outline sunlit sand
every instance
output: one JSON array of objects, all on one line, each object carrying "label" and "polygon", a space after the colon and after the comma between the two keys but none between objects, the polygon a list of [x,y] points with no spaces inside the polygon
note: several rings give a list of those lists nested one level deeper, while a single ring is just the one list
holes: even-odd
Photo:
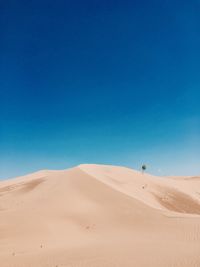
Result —
[{"label": "sunlit sand", "polygon": [[158,177],[123,167],[104,165],[88,165],[84,164],[64,171],[41,171],[25,176],[0,182],[0,267],[112,267],[200,267],[200,177]]}]

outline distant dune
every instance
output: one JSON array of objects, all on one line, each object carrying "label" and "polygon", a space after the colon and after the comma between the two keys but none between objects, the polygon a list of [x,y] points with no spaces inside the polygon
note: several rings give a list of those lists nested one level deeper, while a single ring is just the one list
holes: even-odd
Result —
[{"label": "distant dune", "polygon": [[60,171],[41,171],[25,176],[0,182],[0,267],[200,267],[200,177],[158,177],[123,167],[104,165],[88,165],[84,164],[71,169]]}]

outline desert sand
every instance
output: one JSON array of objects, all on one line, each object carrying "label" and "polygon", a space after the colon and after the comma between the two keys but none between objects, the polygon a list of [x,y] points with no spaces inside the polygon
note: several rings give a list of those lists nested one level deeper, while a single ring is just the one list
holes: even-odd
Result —
[{"label": "desert sand", "polygon": [[200,177],[158,177],[123,167],[104,165],[88,165],[84,164],[67,170],[59,171],[41,171],[25,176],[0,182],[0,267],[200,267]]}]

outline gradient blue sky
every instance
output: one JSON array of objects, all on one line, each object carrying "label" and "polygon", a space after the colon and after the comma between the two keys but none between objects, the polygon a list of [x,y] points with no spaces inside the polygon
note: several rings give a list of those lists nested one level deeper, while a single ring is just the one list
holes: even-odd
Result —
[{"label": "gradient blue sky", "polygon": [[19,0],[0,0],[0,178],[4,178],[21,175],[41,169],[63,169],[82,163],[98,163],[123,165],[138,169],[143,162],[147,164],[150,173],[165,175],[200,174],[200,27],[200,2],[196,0],[166,1],[155,0],[151,1],[143,0],[130,1],[90,0],[25,1]]}]

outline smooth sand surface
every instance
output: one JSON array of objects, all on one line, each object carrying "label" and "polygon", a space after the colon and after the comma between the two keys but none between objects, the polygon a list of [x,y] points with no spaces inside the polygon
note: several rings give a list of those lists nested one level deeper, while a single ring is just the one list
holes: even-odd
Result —
[{"label": "smooth sand surface", "polygon": [[145,267],[200,267],[200,177],[158,177],[142,173],[123,167],[100,165],[81,165],[72,169],[61,171],[42,171],[25,176],[0,182],[0,267]]}]

